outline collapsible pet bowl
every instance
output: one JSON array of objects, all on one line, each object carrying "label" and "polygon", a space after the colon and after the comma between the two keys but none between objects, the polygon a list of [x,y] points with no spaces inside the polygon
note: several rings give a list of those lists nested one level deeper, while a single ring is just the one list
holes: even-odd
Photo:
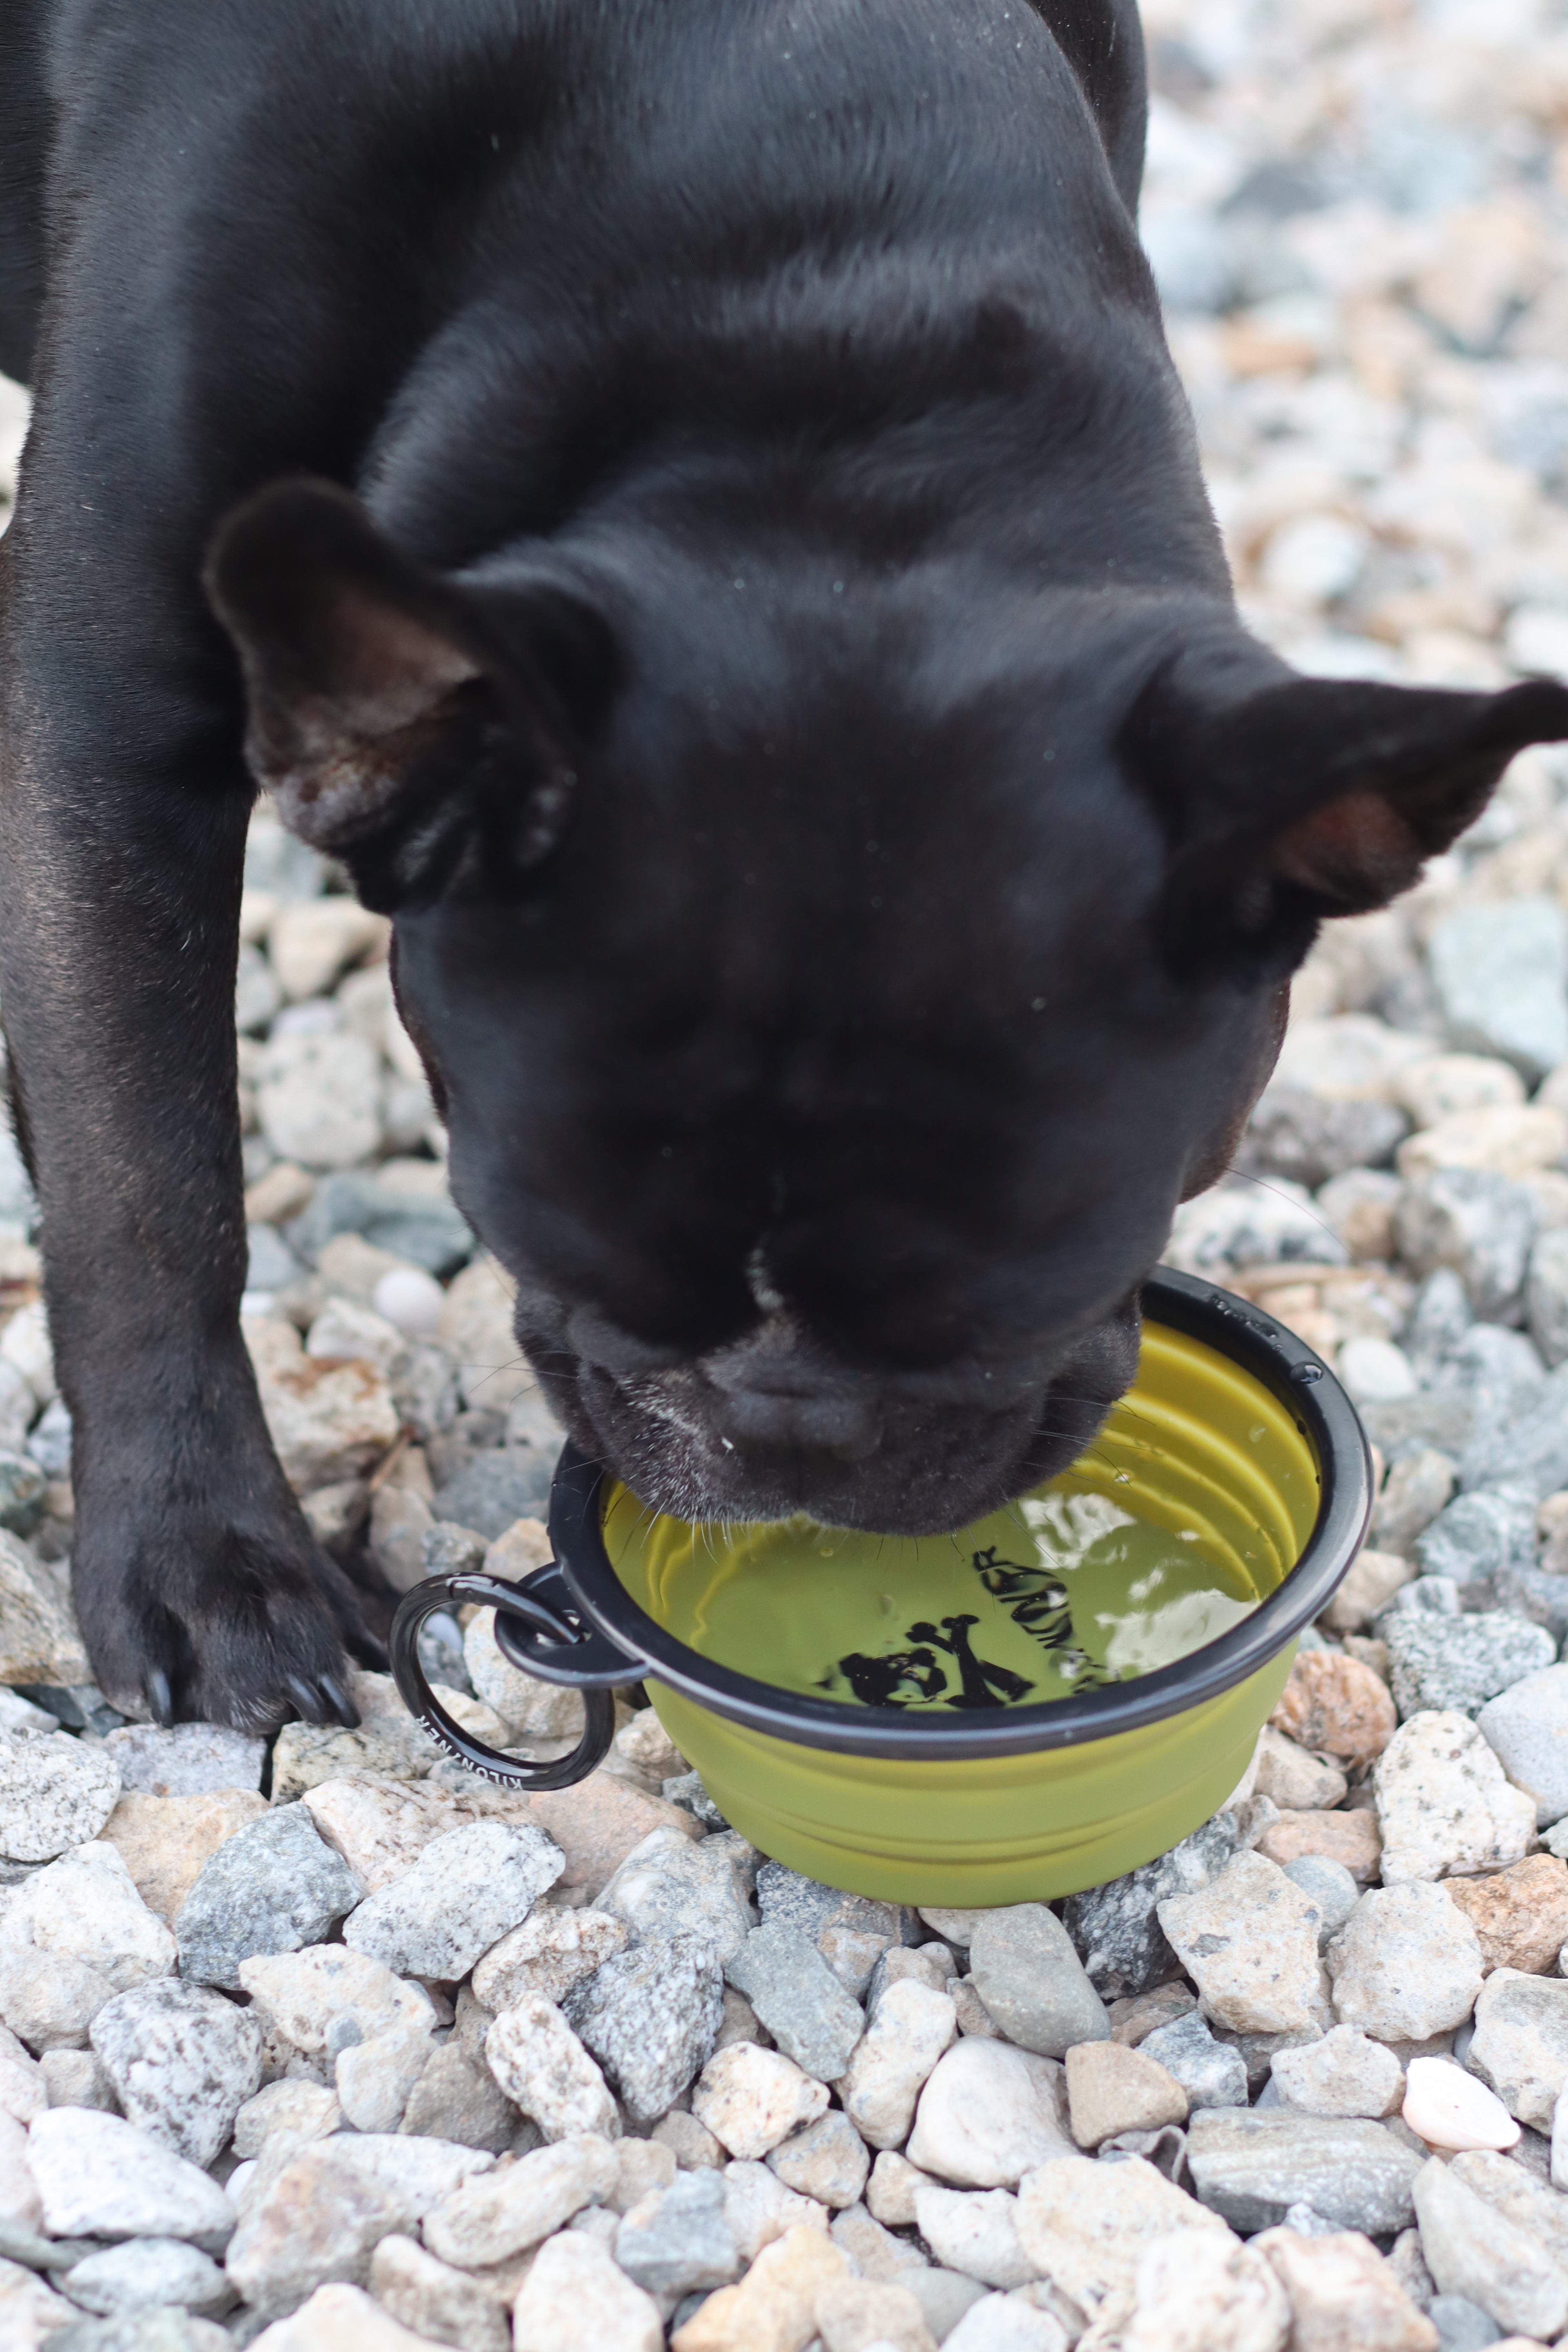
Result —
[{"label": "collapsible pet bowl", "polygon": [[[1019,1559],[993,1542],[996,1518],[952,1538],[875,1539],[795,1521],[767,1529],[700,1528],[651,1516],[610,1475],[567,1444],[555,1472],[549,1519],[555,1562],[514,1584],[481,1573],[432,1578],[405,1597],[392,1629],[393,1666],[403,1698],[437,1740],[489,1778],[528,1790],[568,1786],[601,1761],[613,1733],[612,1687],[642,1681],[661,1722],[725,1818],[764,1853],[820,1881],[883,1900],[968,1908],[1055,1897],[1106,1882],[1163,1852],[1207,1818],[1237,1786],[1288,1675],[1300,1629],[1321,1612],[1360,1548],[1372,1504],[1368,1447],[1350,1400],[1314,1353],[1268,1315],[1209,1284],[1162,1269],[1146,1284],[1138,1379],[1080,1459],[1012,1510],[1014,1529],[1137,1526],[1194,1547],[1232,1596],[1180,1656],[1141,1671],[1136,1649],[1092,1662],[1067,1647],[1048,1549]],[[468,1602],[495,1606],[497,1644],[527,1674],[584,1692],[587,1727],[572,1755],[538,1764],[495,1752],[468,1736],[432,1696],[417,1659],[417,1627],[434,1611]],[[1026,1692],[1076,1675],[1062,1696],[1030,1703]]]}]

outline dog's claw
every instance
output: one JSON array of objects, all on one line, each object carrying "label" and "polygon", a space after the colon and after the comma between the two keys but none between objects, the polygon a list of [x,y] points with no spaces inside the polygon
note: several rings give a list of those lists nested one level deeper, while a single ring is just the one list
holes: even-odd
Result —
[{"label": "dog's claw", "polygon": [[333,1676],[323,1675],[318,1678],[318,1688],[328,1709],[342,1727],[351,1730],[360,1727],[363,1717]]},{"label": "dog's claw", "polygon": [[390,1663],[389,1651],[383,1642],[362,1624],[356,1622],[343,1629],[344,1645],[356,1664],[368,1671],[387,1672]]},{"label": "dog's claw", "polygon": [[313,1726],[324,1727],[331,1718],[316,1686],[302,1676],[290,1675],[285,1677],[285,1686],[301,1719]]},{"label": "dog's claw", "polygon": [[152,1668],[145,1676],[144,1690],[147,1705],[155,1723],[165,1728],[173,1727],[174,1720],[174,1700],[169,1677],[161,1668]]}]

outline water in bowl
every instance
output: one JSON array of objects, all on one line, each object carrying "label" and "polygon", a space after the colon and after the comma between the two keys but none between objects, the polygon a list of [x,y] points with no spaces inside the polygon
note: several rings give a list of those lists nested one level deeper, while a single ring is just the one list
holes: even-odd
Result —
[{"label": "water in bowl", "polygon": [[784,1689],[863,1706],[921,1712],[1036,1705],[1147,1674],[1191,1654],[1247,1616],[1276,1579],[1273,1562],[1261,1577],[1211,1529],[1144,1518],[1108,1493],[1050,1486],[1009,1506],[954,1537],[885,1538],[823,1528],[806,1519],[721,1529],[650,1517],[625,1488],[614,1494],[605,1516],[605,1539],[618,1573],[664,1625],[704,1656]]}]

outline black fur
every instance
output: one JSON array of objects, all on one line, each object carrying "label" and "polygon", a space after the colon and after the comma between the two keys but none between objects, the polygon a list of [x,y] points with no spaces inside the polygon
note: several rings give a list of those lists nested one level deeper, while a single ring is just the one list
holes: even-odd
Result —
[{"label": "black fur", "polygon": [[76,1435],[78,1608],[106,1689],[242,1723],[341,1711],[341,1642],[358,1638],[351,1597],[313,1547],[269,1447],[236,1317],[245,1265],[231,1003],[240,867],[253,776],[395,917],[396,985],[450,1123],[455,1193],[520,1284],[520,1333],[571,1428],[657,1506],[726,1518],[795,1511],[882,1528],[948,1529],[1058,1466],[1089,1437],[1135,1361],[1137,1291],[1179,1201],[1219,1171],[1275,1053],[1288,977],[1322,913],[1381,902],[1463,825],[1520,743],[1568,731],[1563,692],[1447,696],[1300,681],[1241,632],[1134,221],[1144,110],[1139,28],[1121,0],[11,0],[0,51],[0,360],[32,368],[38,401],[5,567],[4,1004],[26,1146],[42,1199],[50,1318]]}]

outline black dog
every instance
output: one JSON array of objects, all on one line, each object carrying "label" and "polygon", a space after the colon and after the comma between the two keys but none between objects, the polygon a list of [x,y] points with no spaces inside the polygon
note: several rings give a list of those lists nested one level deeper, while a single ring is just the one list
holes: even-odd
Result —
[{"label": "black dog", "polygon": [[39,1190],[58,1375],[74,1419],[78,1610],[104,1688],[160,1716],[345,1717],[341,1645],[363,1649],[349,1595],[314,1548],[269,1444],[237,1318],[246,1261],[231,1003],[242,851],[254,781],[395,920],[395,982],[450,1129],[453,1191],[521,1286],[520,1336],[571,1429],[650,1502],[689,1517],[816,1516],[885,1529],[951,1529],[1048,1475],[1082,1445],[1134,1365],[1138,1291],[1179,1200],[1218,1174],[1275,1053],[1289,978],[1323,915],[1381,904],[1472,818],[1514,749],[1568,732],[1568,694],[1543,684],[1488,697],[1302,681],[1241,630],[1134,223],[1144,115],[1139,31],[1125,0],[9,0],[1,64],[5,365],[36,384],[37,414],[5,558],[4,1004],[22,1139]]}]

